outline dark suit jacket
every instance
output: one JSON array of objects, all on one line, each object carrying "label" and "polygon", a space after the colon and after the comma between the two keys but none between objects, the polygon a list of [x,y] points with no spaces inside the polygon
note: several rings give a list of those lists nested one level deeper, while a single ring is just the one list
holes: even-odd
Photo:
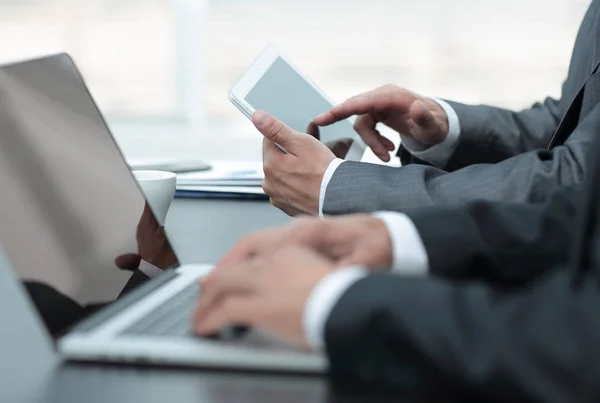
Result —
[{"label": "dark suit jacket", "polygon": [[[568,186],[553,186],[538,194],[528,203],[512,203],[490,202],[481,200],[461,205],[429,206],[404,210],[416,226],[427,251],[431,272],[444,277],[458,279],[471,279],[478,278],[512,286],[528,281],[556,264],[566,264],[575,239],[573,221],[582,200],[588,196],[585,184],[575,184]],[[586,115],[576,130],[600,134],[600,103]],[[600,156],[600,151],[593,143],[587,152]],[[588,171],[593,171],[594,163],[590,159]]]},{"label": "dark suit jacket", "polygon": [[[563,86],[560,100],[550,99],[519,112],[482,105],[467,105],[451,102],[459,117],[461,132],[459,143],[448,164],[441,169],[425,164],[401,148],[402,168],[347,161],[340,165],[329,182],[324,199],[323,212],[327,214],[341,214],[382,210],[401,210],[418,206],[458,204],[478,199],[509,202],[530,202],[556,185],[565,186],[582,183],[585,173],[582,168],[591,156],[587,150],[597,131],[580,129],[580,125],[600,100],[600,72],[593,70],[600,60],[600,0],[593,0],[582,23],[574,47],[568,74]],[[585,82],[585,87],[579,100],[576,96]]]},{"label": "dark suit jacket", "polygon": [[[23,284],[47,329],[51,335],[55,336],[60,334],[75,324],[108,304],[108,302],[101,302],[84,306],[79,305],[77,302],[59,292],[49,285],[33,281],[24,281]],[[138,270],[136,270],[129,279],[119,296],[120,297],[147,281],[148,277]]]},{"label": "dark suit jacket", "polygon": [[[588,171],[598,156],[593,144],[600,130],[600,0],[594,0],[584,18],[575,44],[568,76],[563,86],[561,100],[549,99],[519,113],[486,106],[469,106],[453,103],[461,121],[461,137],[458,147],[445,169],[450,175],[441,174],[437,168],[427,166],[402,149],[400,154],[407,169],[417,172],[427,185],[426,197],[411,198],[423,190],[408,182],[398,183],[395,191],[390,185],[397,179],[397,168],[389,168],[380,182],[374,182],[363,188],[360,178],[372,176],[369,172],[382,169],[374,166],[362,169],[359,177],[352,181],[354,188],[364,190],[378,199],[375,203],[384,207],[405,212],[415,224],[425,244],[432,272],[445,277],[488,279],[511,286],[528,280],[555,264],[566,264],[573,237],[569,234],[571,218]],[[455,198],[441,197],[442,193],[455,194]],[[380,186],[380,192],[374,192],[373,186]],[[499,208],[493,201],[504,201]]]},{"label": "dark suit jacket", "polygon": [[[375,273],[352,285],[337,303],[326,323],[325,339],[333,376],[338,379],[370,381],[403,389],[435,384],[447,386],[481,397],[511,401],[575,402],[600,401],[600,233],[600,158],[596,158],[589,171],[593,173],[578,192],[556,189],[543,204],[529,206],[476,203],[458,210],[456,221],[448,220],[446,214],[431,218],[431,227],[440,219],[436,228],[446,241],[454,231],[457,239],[472,231],[466,239],[447,246],[450,250],[447,254],[453,273],[460,273],[461,282],[438,278],[411,278]],[[523,230],[522,243],[513,250],[511,243],[496,245],[504,252],[494,261],[476,258],[469,260],[454,259],[451,249],[498,243],[496,228],[500,233],[512,224]],[[551,258],[540,262],[535,248],[565,248],[560,239],[570,241],[564,264],[552,264]],[[565,230],[562,237],[551,237],[548,245],[542,241],[553,219]],[[600,156],[600,130],[591,152]],[[597,106],[593,112],[596,116],[600,111]]]}]

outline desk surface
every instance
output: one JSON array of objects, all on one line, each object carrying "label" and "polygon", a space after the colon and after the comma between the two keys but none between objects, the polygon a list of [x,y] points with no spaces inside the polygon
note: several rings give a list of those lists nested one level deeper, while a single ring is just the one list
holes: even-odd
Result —
[{"label": "desk surface", "polygon": [[[10,397],[0,401],[13,402],[91,403],[104,402],[185,403],[189,402],[218,403],[234,403],[245,402],[254,403],[355,402],[403,402],[398,396],[351,391],[329,385],[326,379],[315,377],[299,377],[279,375],[247,374],[191,370],[67,364],[59,364],[48,345],[46,349],[26,331],[27,324],[15,324],[20,318],[11,318],[14,332],[0,332],[0,348],[4,349],[0,356],[12,358],[16,364],[9,366],[0,364],[0,396]],[[179,199],[174,202],[167,221],[167,229],[174,241],[182,262],[214,262],[243,235],[264,228],[285,224],[289,218],[265,202],[247,202]]]}]

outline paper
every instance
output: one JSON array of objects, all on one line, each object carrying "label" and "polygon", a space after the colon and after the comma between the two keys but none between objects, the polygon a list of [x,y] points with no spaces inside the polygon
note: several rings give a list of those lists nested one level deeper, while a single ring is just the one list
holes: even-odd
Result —
[{"label": "paper", "polygon": [[192,198],[208,198],[227,199],[250,200],[268,200],[269,197],[265,194],[260,186],[193,186],[190,185],[186,186],[178,186],[175,197]]},{"label": "paper", "polygon": [[225,193],[254,194],[259,195],[265,195],[262,187],[250,186],[196,186],[191,185],[181,186],[177,185],[177,190],[185,191],[190,192],[202,192]]},{"label": "paper", "polygon": [[177,175],[177,185],[178,189],[182,186],[247,186],[260,187],[264,178],[261,161],[210,161],[212,169],[206,171],[183,173]]}]

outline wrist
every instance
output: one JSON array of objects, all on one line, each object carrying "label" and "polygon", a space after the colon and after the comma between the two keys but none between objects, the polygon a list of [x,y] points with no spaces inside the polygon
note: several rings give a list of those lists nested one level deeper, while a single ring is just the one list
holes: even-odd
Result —
[{"label": "wrist", "polygon": [[368,216],[368,223],[367,225],[374,237],[379,240],[380,248],[378,251],[378,268],[390,269],[393,265],[393,242],[387,226],[383,220],[377,217]]},{"label": "wrist", "polygon": [[393,242],[388,229],[386,223],[378,217],[366,214],[360,214],[360,231],[355,242],[355,247],[358,247],[359,244],[368,245],[368,257],[363,261],[359,261],[358,263],[378,270],[390,268],[393,264]]}]

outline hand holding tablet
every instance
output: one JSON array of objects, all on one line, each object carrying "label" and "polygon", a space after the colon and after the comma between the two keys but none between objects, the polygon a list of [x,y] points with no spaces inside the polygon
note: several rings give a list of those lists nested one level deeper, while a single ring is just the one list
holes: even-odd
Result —
[{"label": "hand holding tablet", "polygon": [[229,99],[240,111],[250,119],[255,111],[262,110],[268,113],[298,132],[311,134],[320,141],[328,145],[337,157],[357,161],[361,159],[366,147],[361,139],[353,129],[351,122],[347,119],[325,127],[318,128],[312,122],[315,117],[331,109],[333,104],[325,94],[312,83],[277,50],[274,46],[270,45],[258,57],[229,91]]}]

